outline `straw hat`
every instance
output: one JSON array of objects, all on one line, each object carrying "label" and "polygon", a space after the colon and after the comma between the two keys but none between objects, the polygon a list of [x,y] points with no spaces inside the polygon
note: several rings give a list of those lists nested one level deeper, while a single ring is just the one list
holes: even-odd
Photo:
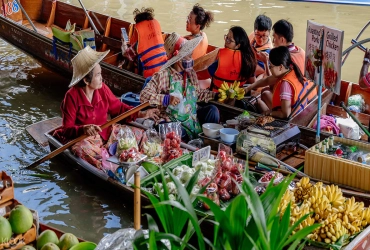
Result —
[{"label": "straw hat", "polygon": [[73,76],[69,86],[70,87],[74,86],[76,84],[88,74],[99,62],[103,60],[105,56],[109,53],[109,50],[108,50],[104,52],[98,52],[94,50],[89,46],[86,46],[84,49],[80,50],[76,56],[71,60],[73,68]]},{"label": "straw hat", "polygon": [[195,37],[195,38],[191,40],[187,40],[178,34],[174,32],[173,33],[169,35],[167,39],[165,41],[164,45],[167,55],[169,59],[161,68],[161,70],[165,69],[169,67],[183,58],[187,56],[192,54],[193,50],[196,48],[203,38],[203,36]]}]

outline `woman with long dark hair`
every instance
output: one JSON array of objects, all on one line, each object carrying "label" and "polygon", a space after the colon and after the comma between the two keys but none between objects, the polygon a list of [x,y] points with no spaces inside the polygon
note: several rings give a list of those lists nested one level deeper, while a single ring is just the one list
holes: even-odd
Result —
[{"label": "woman with long dark hair", "polygon": [[[272,92],[268,91],[264,91],[261,95],[261,99],[266,105],[268,109],[263,110],[263,114],[268,114],[278,118],[287,118],[295,107],[298,103],[301,106],[294,112],[299,112],[305,108],[309,102],[313,100],[317,95],[317,92],[315,88],[307,97],[306,94],[310,89],[315,87],[313,83],[304,78],[298,66],[292,61],[288,47],[283,46],[271,49],[269,59],[269,66],[271,73],[275,78],[276,82],[272,87]],[[300,104],[299,103],[302,98],[304,98]],[[254,86],[249,87],[253,88]]]},{"label": "woman with long dark hair", "polygon": [[206,69],[198,73],[198,77],[201,79],[211,78],[211,89],[216,93],[224,81],[230,85],[236,81],[240,81],[240,87],[246,83],[252,83],[256,80],[254,74],[257,63],[256,58],[245,30],[239,26],[233,26],[224,37],[225,41],[224,48],[219,49],[215,62]]}]

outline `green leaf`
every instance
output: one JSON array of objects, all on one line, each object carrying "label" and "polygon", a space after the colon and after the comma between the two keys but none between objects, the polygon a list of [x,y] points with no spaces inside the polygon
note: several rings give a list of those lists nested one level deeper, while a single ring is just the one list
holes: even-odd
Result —
[{"label": "green leaf", "polygon": [[[199,168],[190,179],[185,185],[186,190],[188,194],[191,194],[191,190],[192,191],[194,187],[197,182],[200,171],[200,168]],[[195,198],[191,201],[193,202]]]},{"label": "green leaf", "polygon": [[159,230],[157,225],[155,221],[151,215],[147,214],[146,214],[148,222],[148,229],[151,231],[159,232]]},{"label": "green leaf", "polygon": [[238,195],[238,196],[234,198],[228,207],[227,207],[225,212],[228,223],[227,231],[229,231],[228,235],[228,240],[232,249],[236,249],[241,246],[241,243],[243,239],[244,231],[246,229],[247,211],[247,207],[245,199],[242,195]]},{"label": "green leaf", "polygon": [[157,250],[156,235],[155,237],[156,233],[155,231],[149,231],[149,249],[153,250]]},{"label": "green leaf", "polygon": [[[194,209],[193,205],[188,194],[185,189],[180,182],[174,175],[171,171],[168,171],[168,173],[171,177],[177,188],[178,194],[178,195],[182,197],[182,199],[183,203],[186,208],[186,209],[189,214],[189,218],[196,232],[198,239],[199,248],[202,250],[206,249],[205,248],[205,244],[203,239],[203,235],[201,231],[200,227],[198,224],[197,216]],[[175,220],[172,222],[175,223]]]},{"label": "green leaf", "polygon": [[[282,217],[280,222],[280,226],[278,232],[279,237],[281,242],[285,241],[285,240],[290,236],[285,233],[288,231],[290,223],[291,211],[291,203],[289,203]],[[294,228],[293,229],[294,231]]]},{"label": "green leaf", "polygon": [[241,192],[244,196],[245,197],[248,204],[249,209],[251,210],[252,216],[256,224],[259,236],[259,242],[261,243],[261,247],[264,249],[268,249],[269,247],[268,238],[268,234],[266,226],[266,219],[262,203],[253,186],[250,182],[249,179],[244,176],[243,177],[244,181],[242,184]]}]

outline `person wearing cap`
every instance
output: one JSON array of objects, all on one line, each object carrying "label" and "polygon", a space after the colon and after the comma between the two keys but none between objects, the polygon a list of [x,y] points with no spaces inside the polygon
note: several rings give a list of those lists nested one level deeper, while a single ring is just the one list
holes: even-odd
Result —
[{"label": "person wearing cap", "polygon": [[160,71],[156,73],[141,92],[140,97],[141,102],[149,101],[152,104],[160,106],[168,115],[172,121],[181,121],[183,130],[183,141],[196,138],[202,130],[200,124],[207,123],[219,123],[219,110],[213,105],[209,105],[201,108],[197,108],[197,102],[208,101],[215,98],[216,94],[206,89],[201,89],[195,72],[193,68],[193,60],[191,57],[192,53],[202,39],[202,36],[187,40],[176,33],[171,33],[165,41],[165,48],[169,59],[167,63],[163,65]]},{"label": "person wearing cap", "polygon": [[[111,91],[107,85],[102,82],[101,67],[99,63],[110,51],[100,52],[99,53],[87,46],[76,55],[72,60],[73,72],[73,76],[67,92],[61,105],[62,117],[62,127],[54,132],[54,136],[63,144],[84,134],[89,135],[89,137],[75,144],[72,148],[72,152],[91,164],[100,168],[101,148],[104,142],[108,140],[111,132],[111,127],[101,130],[100,125],[107,123],[108,113],[111,117],[115,117],[131,109],[132,107],[121,102]],[[147,118],[158,119],[159,110],[155,109],[150,109],[145,111],[141,111],[127,118],[126,121],[133,121],[137,118]]]},{"label": "person wearing cap", "polygon": [[370,72],[367,71],[369,71],[370,61],[370,50],[368,49],[367,49],[364,56],[363,63],[362,67],[361,68],[359,79],[359,84],[361,88],[365,89],[369,89],[370,87]]},{"label": "person wearing cap", "polygon": [[[164,44],[161,27],[158,21],[154,17],[154,12],[153,8],[142,8],[141,10],[137,9],[134,10],[135,29],[133,34],[129,41],[122,40],[122,54],[132,62],[138,62],[138,73],[146,78],[150,78],[155,72],[159,71],[161,67],[166,63],[167,59],[166,52],[164,48]],[[131,47],[127,47],[127,43],[131,43]]]},{"label": "person wearing cap", "polygon": [[206,33],[203,31],[205,27],[209,27],[211,23],[214,19],[213,13],[209,11],[205,11],[199,4],[195,4],[192,10],[189,14],[187,18],[186,26],[186,30],[192,34],[190,34],[185,36],[186,40],[190,40],[196,37],[201,36],[203,37],[202,41],[199,44],[195,49],[192,54],[192,58],[195,60],[200,57],[207,53],[208,45],[208,39]]}]

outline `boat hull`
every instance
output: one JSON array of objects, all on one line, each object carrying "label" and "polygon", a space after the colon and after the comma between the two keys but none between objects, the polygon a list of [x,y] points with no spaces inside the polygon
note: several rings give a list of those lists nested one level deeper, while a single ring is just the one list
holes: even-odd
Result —
[{"label": "boat hull", "polygon": [[[72,72],[73,72],[70,60],[76,54],[74,50],[70,55],[69,53],[69,48],[56,44],[58,60],[53,53],[53,46],[52,39],[34,31],[1,15],[0,16],[0,37],[36,60],[45,67],[62,75],[69,79],[72,77]],[[121,96],[123,93],[130,92],[138,93],[142,89],[145,79],[141,76],[126,70],[121,69],[113,65],[104,62],[101,62],[102,69],[102,73],[104,81],[116,95]],[[70,83],[66,80],[66,87]]]}]

